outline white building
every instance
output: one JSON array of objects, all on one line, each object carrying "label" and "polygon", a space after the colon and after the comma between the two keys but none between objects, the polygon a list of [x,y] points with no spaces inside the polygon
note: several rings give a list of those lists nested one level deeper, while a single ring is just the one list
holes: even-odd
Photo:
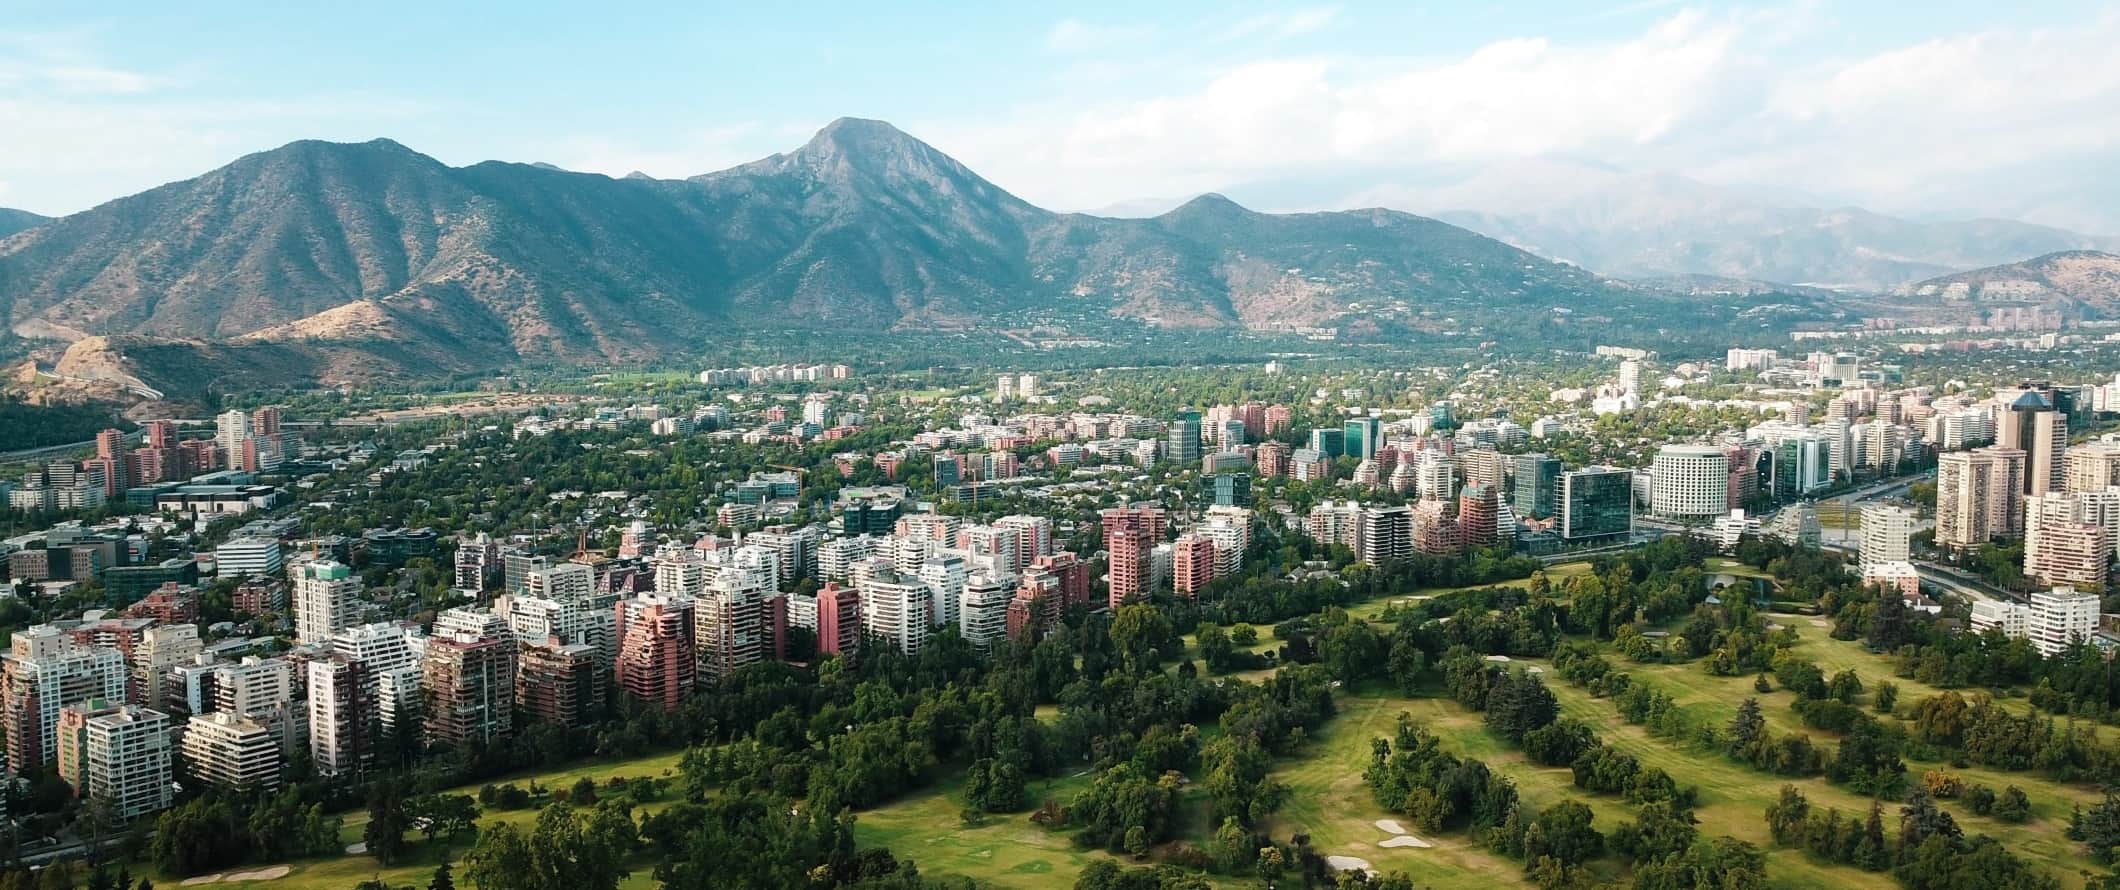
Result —
[{"label": "white building", "polygon": [[277,787],[281,779],[283,760],[281,745],[272,728],[261,721],[234,713],[218,711],[191,717],[183,737],[182,752],[190,775],[222,789],[239,792]]},{"label": "white building", "polygon": [[334,634],[356,623],[360,582],[346,565],[330,560],[321,560],[298,565],[293,574],[293,602],[298,644],[326,643]]},{"label": "white building", "polygon": [[958,618],[961,635],[975,646],[990,648],[1005,639],[1007,631],[1007,611],[1014,593],[1013,586],[1006,580],[983,573],[975,573],[966,578],[960,601]]},{"label": "white building", "polygon": [[276,575],[283,567],[283,553],[281,543],[277,538],[262,536],[235,537],[217,546],[214,555],[217,573],[222,577]]},{"label": "white building", "polygon": [[1874,502],[1864,505],[1861,516],[1860,560],[1863,567],[1891,563],[1906,563],[1910,558],[1910,542],[1917,519],[1915,512],[1907,507],[1883,502]]},{"label": "white building", "polygon": [[0,658],[4,668],[4,701],[0,701],[6,723],[8,768],[18,774],[52,761],[57,755],[58,712],[67,704],[93,699],[125,700],[129,673],[124,657],[115,649],[82,646],[53,625],[38,625],[12,634],[9,652]]},{"label": "white building", "polygon": [[1727,457],[1719,447],[1700,445],[1666,445],[1659,450],[1653,465],[1653,492],[1650,506],[1657,515],[1674,519],[1709,519],[1727,514],[1728,472]]},{"label": "white building", "polygon": [[932,593],[927,585],[918,581],[900,581],[895,574],[886,576],[880,574],[856,581],[863,632],[885,639],[905,654],[917,653],[925,644],[933,624],[931,613]]},{"label": "white building", "polygon": [[172,749],[169,717],[161,712],[126,704],[89,716],[81,729],[83,775],[77,789],[87,799],[108,804],[114,817],[123,823],[170,807],[172,795]]}]

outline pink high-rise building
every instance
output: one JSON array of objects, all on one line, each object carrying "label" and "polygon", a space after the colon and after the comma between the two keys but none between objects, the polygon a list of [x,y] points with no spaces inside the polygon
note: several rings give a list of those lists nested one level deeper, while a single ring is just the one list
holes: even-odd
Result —
[{"label": "pink high-rise building", "polygon": [[840,587],[836,582],[829,582],[817,593],[817,644],[821,654],[848,656],[858,651],[861,630],[858,592],[852,589]]},{"label": "pink high-rise building", "polygon": [[675,708],[695,685],[697,673],[692,600],[682,595],[648,594],[617,602],[618,647],[616,662],[616,684],[626,695],[666,710]]}]

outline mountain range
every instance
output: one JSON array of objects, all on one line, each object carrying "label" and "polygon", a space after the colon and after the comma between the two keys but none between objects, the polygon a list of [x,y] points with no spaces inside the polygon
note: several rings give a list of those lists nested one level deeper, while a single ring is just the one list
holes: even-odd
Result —
[{"label": "mountain range", "polygon": [[50,218],[22,210],[0,207],[0,239],[48,221]]},{"label": "mountain range", "polygon": [[[1659,307],[1578,267],[1555,263],[1437,220],[1382,209],[1270,216],[1209,194],[1149,220],[1052,213],[1016,198],[930,146],[882,122],[842,118],[797,150],[688,180],[622,179],[498,161],[453,168],[386,139],[353,145],[306,141],[244,157],[222,168],[32,227],[0,241],[0,315],[18,338],[75,345],[61,369],[91,376],[170,377],[167,367],[313,368],[313,378],[334,382],[376,373],[475,370],[526,364],[630,362],[694,353],[730,330],[795,327],[839,332],[986,326],[1040,312],[1135,320],[1166,327],[1268,329],[1340,324],[1367,329],[1464,324],[1451,313],[1525,323],[1560,312],[1657,320]],[[105,367],[155,355],[162,368]]]},{"label": "mountain range", "polygon": [[1547,257],[1622,278],[1657,278],[1694,274],[1875,292],[1887,291],[1928,278],[2071,249],[2120,251],[2120,237],[2090,235],[2005,219],[1916,221],[1853,207],[1813,204],[1801,195],[1770,195],[1716,186],[1674,174],[1625,172],[1598,165],[1552,160],[1500,162],[1445,185],[1426,187],[1373,187],[1354,194],[1348,201],[1414,209]]},{"label": "mountain range", "polygon": [[1988,303],[2029,303],[2110,317],[2115,309],[2120,309],[2120,254],[2083,250],[2057,252],[2022,261],[1932,278],[1902,288],[1903,295],[1953,302]]}]

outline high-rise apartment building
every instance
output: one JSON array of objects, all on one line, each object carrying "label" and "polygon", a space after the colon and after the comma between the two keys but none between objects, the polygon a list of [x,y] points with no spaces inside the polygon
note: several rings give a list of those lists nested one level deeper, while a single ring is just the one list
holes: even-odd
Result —
[{"label": "high-rise apartment building", "polygon": [[280,784],[284,762],[281,741],[273,728],[263,721],[236,713],[216,712],[191,716],[182,739],[182,754],[190,776],[228,792],[240,793],[275,788]]},{"label": "high-rise apartment building", "polygon": [[13,633],[9,652],[0,658],[0,718],[5,722],[7,767],[17,775],[52,761],[57,756],[59,711],[67,705],[92,699],[124,701],[130,674],[125,659],[117,650],[82,645],[54,626],[40,625]]},{"label": "high-rise apartment building", "polygon": [[2013,538],[2021,534],[2025,452],[2014,448],[1989,447],[1963,452],[1951,452],[1939,455],[1937,471],[1937,517],[1935,542],[1940,546],[1961,550],[1975,548],[1997,538]]},{"label": "high-rise apartment building", "polygon": [[1195,600],[1216,577],[1216,549],[1214,543],[1205,536],[1195,533],[1188,533],[1179,537],[1173,544],[1173,590],[1179,596]]},{"label": "high-rise apartment building", "polygon": [[507,736],[513,731],[518,645],[512,636],[486,636],[460,631],[427,641],[422,662],[423,684],[429,697],[424,714],[427,744],[453,747],[469,742],[487,743]]},{"label": "high-rise apartment building", "polygon": [[931,614],[933,594],[927,585],[914,578],[903,578],[891,573],[880,573],[858,582],[857,590],[860,604],[860,622],[863,632],[888,643],[904,654],[916,654],[923,648],[931,633],[934,622]]},{"label": "high-rise apartment building", "polygon": [[1359,514],[1356,532],[1355,549],[1358,560],[1374,567],[1410,557],[1413,552],[1412,510],[1401,505],[1363,508]]},{"label": "high-rise apartment building", "polygon": [[666,710],[674,708],[692,691],[697,679],[697,668],[694,603],[689,597],[658,592],[619,601],[616,605],[618,640],[616,684],[623,693],[637,700]]},{"label": "high-rise apartment building", "polygon": [[538,722],[571,727],[581,726],[603,711],[604,703],[603,670],[596,649],[587,645],[548,641],[522,644],[519,648],[514,703],[527,717]]},{"label": "high-rise apartment building", "polygon": [[106,805],[114,818],[125,823],[169,807],[172,799],[172,748],[169,718],[161,712],[127,704],[107,704],[99,699],[66,705],[60,716],[59,770],[80,797]]},{"label": "high-rise apartment building", "polygon": [[860,599],[856,590],[839,586],[837,582],[827,582],[815,597],[817,645],[821,654],[830,655],[853,656],[858,650],[862,634]]},{"label": "high-rise apartment building", "polygon": [[1107,556],[1109,603],[1114,609],[1129,598],[1146,597],[1150,574],[1149,551],[1163,540],[1165,514],[1161,506],[1140,505],[1131,507],[1108,509],[1101,512],[1100,519]]},{"label": "high-rise apartment building", "polygon": [[961,597],[958,613],[960,634],[969,642],[982,649],[987,649],[1002,641],[1007,635],[1008,606],[1014,592],[1013,586],[1004,579],[982,572],[975,572],[967,577]]},{"label": "high-rise apartment building", "polygon": [[1871,502],[1863,506],[1860,523],[1860,565],[1865,568],[1883,564],[1908,562],[1910,556],[1910,543],[1917,521],[1917,514],[1907,506],[1885,502]]},{"label": "high-rise apartment building", "polygon": [[486,532],[480,532],[473,539],[460,543],[454,558],[454,589],[474,593],[482,591],[499,576],[501,564],[499,547]]},{"label": "high-rise apartment building", "polygon": [[330,560],[319,560],[302,564],[294,569],[292,581],[297,642],[304,644],[323,643],[358,620],[358,600],[360,581],[346,565]]},{"label": "high-rise apartment building", "polygon": [[706,586],[694,601],[695,648],[703,680],[719,683],[743,668],[760,663],[766,656],[766,598],[771,589],[763,573],[725,568]]},{"label": "high-rise apartment building", "polygon": [[2104,516],[2094,517],[2087,514],[2084,500],[2075,495],[2055,491],[2026,498],[2024,571],[2026,576],[2047,585],[2066,585],[2098,592],[2104,588],[2113,549]]}]

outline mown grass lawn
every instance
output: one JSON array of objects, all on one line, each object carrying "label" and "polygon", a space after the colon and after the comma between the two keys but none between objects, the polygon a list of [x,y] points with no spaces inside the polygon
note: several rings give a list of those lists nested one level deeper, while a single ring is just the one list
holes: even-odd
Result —
[{"label": "mown grass lawn", "polygon": [[[347,890],[360,882],[379,877],[396,885],[425,886],[444,852],[441,840],[430,848],[413,833],[407,838],[416,842],[410,861],[386,868],[366,854],[348,854],[288,862],[293,871],[284,878],[262,881],[220,881],[210,887],[251,887],[278,890]],[[564,789],[584,776],[601,785],[611,778],[675,777],[681,752],[665,752],[641,757],[582,764],[571,768],[523,774],[497,780],[491,784],[513,783],[526,787],[533,782],[543,788]],[[504,823],[526,827],[536,819],[537,808],[510,811],[490,810],[481,815],[481,828]],[[368,819],[365,810],[347,813],[340,840],[348,845],[360,841]],[[652,888],[653,861],[643,858],[633,863],[633,874],[623,886],[630,888]],[[158,874],[153,877],[157,887],[181,887],[181,878]],[[641,808],[647,812],[659,810],[674,800],[677,792],[673,789],[664,800]],[[449,789],[452,793],[476,794],[481,783]],[[262,866],[242,866],[229,871],[248,872],[275,864],[267,863]],[[446,850],[450,858],[460,860],[467,849]]]}]

